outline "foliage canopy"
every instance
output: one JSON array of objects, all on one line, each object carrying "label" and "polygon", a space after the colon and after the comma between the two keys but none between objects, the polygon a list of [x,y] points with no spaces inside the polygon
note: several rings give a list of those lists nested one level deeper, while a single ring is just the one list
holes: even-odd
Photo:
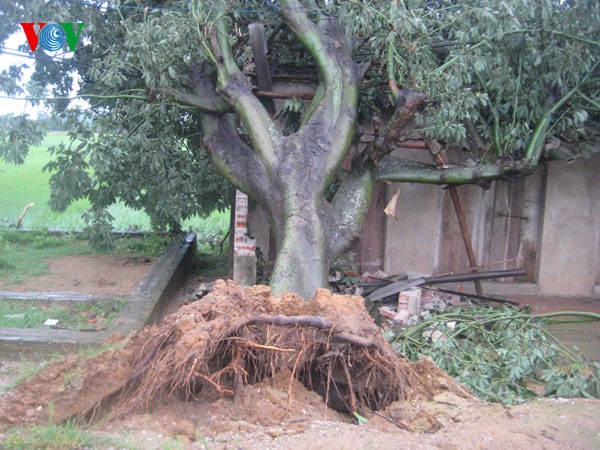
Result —
[{"label": "foliage canopy", "polygon": [[[0,41],[19,30],[20,21],[85,21],[80,47],[68,56],[38,50],[31,55],[36,70],[25,89],[17,83],[23,67],[12,67],[0,74],[0,88],[10,96],[26,91],[34,103],[45,102],[64,120],[74,142],[55,150],[56,160],[47,167],[52,171],[52,205],[60,211],[76,198],[87,197],[93,202],[88,221],[106,233],[111,223],[105,208],[119,198],[132,207],[146,209],[157,227],[173,226],[192,214],[226,206],[228,187],[212,168],[211,159],[220,175],[265,206],[275,230],[278,248],[283,248],[291,226],[272,205],[299,194],[304,167],[289,165],[291,160],[316,158],[319,151],[332,155],[315,165],[325,168],[315,192],[315,218],[320,215],[333,225],[315,227],[311,241],[344,229],[318,260],[327,263],[355,236],[368,205],[372,182],[387,180],[446,184],[485,183],[497,178],[529,173],[541,160],[591,155],[599,146],[576,146],[583,139],[590,139],[589,124],[600,108],[600,6],[596,0],[429,0],[273,1],[269,0],[203,1],[69,1],[13,2],[3,8]],[[269,67],[275,81],[304,81],[316,90],[312,103],[289,100],[280,116],[292,121],[273,121],[254,94],[256,78],[247,25],[254,22],[265,24]],[[468,153],[471,165],[446,170],[389,156],[403,142],[416,139],[425,142],[430,150],[455,148]],[[25,157],[28,145],[40,137],[41,129],[21,118],[10,118],[0,132],[0,157],[18,163]],[[375,136],[355,125],[355,119],[373,119]],[[91,106],[83,110],[72,105],[72,89]],[[360,140],[370,142],[360,156],[351,144]],[[379,115],[392,116],[388,125],[380,128]],[[341,211],[341,203],[352,199],[352,211]],[[298,202],[280,208],[291,216]],[[352,158],[355,164],[351,170],[341,162]],[[281,186],[296,183],[294,193]],[[293,180],[279,170],[297,174]]]}]

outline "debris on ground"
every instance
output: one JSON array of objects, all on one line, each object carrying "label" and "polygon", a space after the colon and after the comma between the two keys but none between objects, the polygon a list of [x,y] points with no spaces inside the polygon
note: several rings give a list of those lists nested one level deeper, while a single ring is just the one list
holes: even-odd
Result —
[{"label": "debris on ground", "polygon": [[194,294],[197,299],[200,299],[205,296],[213,290],[214,283],[205,282],[201,282],[203,283],[198,284]]},{"label": "debris on ground", "polygon": [[414,325],[430,315],[434,311],[443,311],[452,306],[460,304],[463,301],[460,295],[441,292],[434,289],[415,288],[411,288],[399,293],[397,301],[378,307],[378,313],[388,319],[393,323],[408,326]]}]

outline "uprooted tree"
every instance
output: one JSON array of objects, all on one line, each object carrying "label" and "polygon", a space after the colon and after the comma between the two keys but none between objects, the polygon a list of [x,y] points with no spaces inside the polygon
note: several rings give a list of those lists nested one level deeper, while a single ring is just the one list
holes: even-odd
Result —
[{"label": "uprooted tree", "polygon": [[[600,7],[595,0],[483,1],[261,1],[124,2],[38,3],[7,10],[15,23],[0,31],[2,39],[16,30],[18,21],[86,21],[83,41],[71,58],[50,57],[40,50],[35,53],[36,71],[29,85],[30,98],[45,100],[70,121],[73,136],[82,142],[58,149],[52,181],[54,207],[65,209],[74,198],[87,197],[92,201],[91,221],[98,228],[109,226],[105,208],[119,198],[134,207],[146,209],[157,225],[173,224],[203,207],[219,206],[215,199],[223,189],[206,164],[208,154],[219,174],[264,207],[272,226],[278,253],[271,283],[275,293],[293,291],[309,299],[318,287],[326,286],[329,264],[358,237],[376,181],[485,185],[493,180],[529,174],[541,161],[589,156],[597,150],[586,127],[600,107]],[[252,53],[248,48],[248,23],[263,22],[267,32],[269,66],[290,79],[313,78],[315,89],[309,107],[283,109],[291,114],[275,116],[253,85]],[[390,153],[408,142],[416,141],[434,153],[453,147],[470,153],[471,165],[456,167],[430,165],[402,159]],[[1,134],[0,156],[19,162],[36,130],[16,117]],[[89,100],[92,124],[67,105],[75,72],[81,76],[79,96]],[[358,138],[371,132],[358,126],[371,117],[373,137],[362,147],[352,146]],[[20,70],[3,73],[4,88],[14,94],[20,89],[13,81]],[[388,120],[382,124],[378,117],[387,111]]]}]

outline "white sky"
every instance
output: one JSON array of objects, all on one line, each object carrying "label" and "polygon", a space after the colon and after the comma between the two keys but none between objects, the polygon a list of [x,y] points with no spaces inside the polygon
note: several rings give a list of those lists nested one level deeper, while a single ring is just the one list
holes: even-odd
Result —
[{"label": "white sky", "polygon": [[[27,44],[27,39],[23,31],[21,30],[10,36],[5,42],[3,49],[11,54],[0,53],[0,72],[12,65],[26,65],[30,67],[24,71],[24,76],[19,84],[23,86],[27,83],[33,71],[34,61],[30,56],[29,52],[22,53],[17,50],[20,45]],[[50,112],[42,106],[34,106],[29,102],[25,100],[24,95],[17,99],[11,99],[5,98],[7,93],[0,93],[0,115],[12,114],[19,115],[24,113],[29,114],[31,118],[37,118],[38,111],[42,110],[48,112]],[[81,106],[86,106],[86,102],[82,101],[76,101]],[[61,57],[69,57],[69,53],[61,53]],[[19,52],[24,56],[14,56]],[[79,89],[76,81],[75,86],[75,90]]]},{"label": "white sky", "polygon": [[[22,57],[11,55],[20,52],[14,51],[21,45],[27,42],[24,32],[14,34],[7,39],[4,44],[4,48],[12,54],[0,53],[0,72],[12,65],[20,65],[24,64],[30,66],[30,69],[26,69],[25,74],[21,83],[22,85],[27,82],[30,77],[33,70],[33,59],[29,58],[25,52]],[[0,104],[0,115],[5,115],[11,113],[16,115],[24,113],[30,114],[32,118],[35,118],[40,107],[33,107],[30,102],[24,101],[23,99],[17,100],[5,99],[6,93],[1,93]]]}]

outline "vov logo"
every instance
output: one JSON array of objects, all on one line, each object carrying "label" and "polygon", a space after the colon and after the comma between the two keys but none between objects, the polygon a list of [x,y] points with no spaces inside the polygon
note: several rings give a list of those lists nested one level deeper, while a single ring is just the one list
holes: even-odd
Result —
[{"label": "vov logo", "polygon": [[38,30],[36,34],[35,27],[36,23],[30,22],[22,22],[20,24],[25,32],[31,51],[35,51],[39,43],[46,51],[56,51],[62,49],[67,42],[70,51],[74,51],[77,45],[82,29],[85,24],[84,22],[77,23],[78,27],[77,33],[75,31],[74,22],[52,23],[37,22]]}]

